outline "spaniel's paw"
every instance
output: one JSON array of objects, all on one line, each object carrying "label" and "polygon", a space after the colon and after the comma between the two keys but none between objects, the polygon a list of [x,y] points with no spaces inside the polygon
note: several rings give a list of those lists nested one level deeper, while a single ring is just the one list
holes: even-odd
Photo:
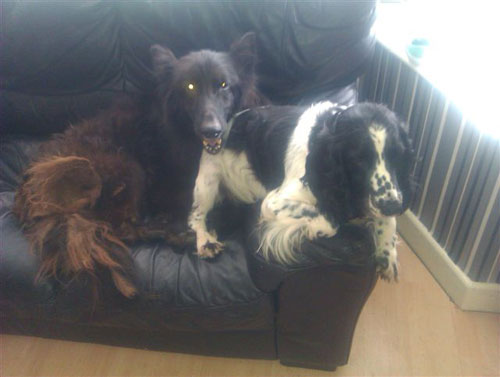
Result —
[{"label": "spaniel's paw", "polygon": [[390,249],[384,249],[377,252],[376,256],[377,268],[377,272],[382,279],[389,282],[398,282],[399,274],[399,264],[397,258],[397,252],[395,248]]}]

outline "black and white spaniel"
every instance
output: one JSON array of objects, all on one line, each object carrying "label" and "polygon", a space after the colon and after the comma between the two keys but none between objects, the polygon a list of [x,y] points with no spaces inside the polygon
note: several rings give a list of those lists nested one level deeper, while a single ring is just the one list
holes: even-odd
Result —
[{"label": "black and white spaniel", "polygon": [[373,219],[376,253],[381,276],[388,280],[398,279],[398,268],[396,246],[396,217],[407,209],[411,195],[410,172],[413,155],[405,127],[395,114],[381,104],[361,103],[347,108],[328,102],[320,102],[308,108],[288,106],[269,106],[251,109],[238,114],[232,121],[231,130],[225,138],[225,145],[217,154],[203,152],[194,192],[194,202],[188,225],[197,233],[197,254],[202,257],[213,257],[224,248],[215,234],[207,229],[206,216],[223,194],[248,204],[262,199],[260,222],[261,251],[266,258],[290,265],[296,261],[302,240],[334,236],[340,224],[359,219]]}]

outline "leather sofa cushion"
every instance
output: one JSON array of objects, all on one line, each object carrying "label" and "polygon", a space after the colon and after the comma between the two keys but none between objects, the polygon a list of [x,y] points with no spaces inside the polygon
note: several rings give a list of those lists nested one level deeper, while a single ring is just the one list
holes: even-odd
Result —
[{"label": "leather sofa cushion", "polygon": [[6,3],[2,10],[2,53],[0,57],[0,132],[40,135],[62,130],[70,122],[74,122],[107,105],[115,92],[149,93],[154,83],[151,67],[149,48],[154,43],[165,44],[178,56],[193,50],[208,48],[225,51],[234,40],[249,31],[257,32],[259,62],[257,69],[260,90],[276,104],[309,103],[314,100],[331,96],[331,92],[355,82],[370,60],[375,40],[370,32],[375,16],[375,0],[353,2],[322,0],[312,2],[268,1],[189,1],[97,1],[93,0],[36,2],[21,0]]},{"label": "leather sofa cushion", "polygon": [[353,82],[363,69],[372,50],[374,38],[370,31],[375,15],[375,0],[352,2],[322,0],[313,2],[265,1],[209,1],[107,1],[84,0],[64,2],[56,1],[32,2],[32,1],[7,2],[3,8],[2,53],[0,61],[1,88],[35,94],[56,95],[86,93],[100,89],[110,89],[122,85],[130,85],[139,89],[149,89],[148,85],[152,83],[149,48],[153,43],[164,43],[178,56],[190,51],[205,48],[220,50],[227,49],[234,40],[248,31],[256,31],[259,37],[259,76],[265,92],[276,100],[280,99],[287,102],[308,92],[342,86]]},{"label": "leather sofa cushion", "polygon": [[38,137],[62,131],[70,124],[74,124],[93,116],[101,110],[107,109],[120,92],[116,91],[97,90],[93,92],[76,95],[68,95],[48,96],[22,93],[13,91],[0,91],[0,130],[0,134],[23,134]]}]

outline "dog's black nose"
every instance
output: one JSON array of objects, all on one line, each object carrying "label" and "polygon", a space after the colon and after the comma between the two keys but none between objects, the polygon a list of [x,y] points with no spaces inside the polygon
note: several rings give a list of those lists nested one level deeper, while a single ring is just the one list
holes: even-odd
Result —
[{"label": "dog's black nose", "polygon": [[383,215],[388,216],[392,216],[401,214],[402,209],[402,205],[401,201],[397,200],[383,200],[383,199],[379,201],[379,208]]},{"label": "dog's black nose", "polygon": [[204,137],[208,139],[216,139],[220,137],[222,132],[220,129],[212,128],[207,128],[201,132],[203,136]]}]

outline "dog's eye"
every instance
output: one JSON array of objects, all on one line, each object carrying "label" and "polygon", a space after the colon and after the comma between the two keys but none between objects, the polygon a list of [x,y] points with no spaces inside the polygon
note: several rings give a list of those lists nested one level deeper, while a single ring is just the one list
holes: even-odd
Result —
[{"label": "dog's eye", "polygon": [[220,88],[224,89],[227,88],[227,83],[224,81],[223,80],[220,84]]},{"label": "dog's eye", "polygon": [[192,83],[188,83],[186,87],[189,91],[194,91],[195,89],[195,85]]}]

